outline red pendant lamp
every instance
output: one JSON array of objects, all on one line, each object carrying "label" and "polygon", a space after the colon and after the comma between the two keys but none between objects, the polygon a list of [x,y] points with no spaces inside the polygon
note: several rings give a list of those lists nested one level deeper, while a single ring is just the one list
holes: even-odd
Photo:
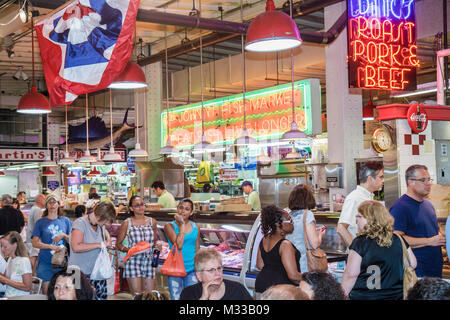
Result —
[{"label": "red pendant lamp", "polygon": [[34,67],[34,28],[33,17],[31,17],[32,51],[32,85],[29,93],[25,94],[20,100],[18,104],[17,112],[21,113],[30,114],[41,114],[50,113],[51,111],[50,103],[45,96],[37,92],[37,89],[35,84]]},{"label": "red pendant lamp", "polygon": [[117,172],[115,172],[113,166],[111,170],[108,174],[108,176],[118,175],[117,174]]},{"label": "red pendant lamp", "polygon": [[74,178],[77,176],[72,172],[74,171],[69,171],[69,174],[66,175],[66,178]]},{"label": "red pendant lamp", "polygon": [[280,51],[294,48],[302,44],[302,40],[298,28],[294,20],[287,14],[281,11],[277,11],[273,0],[267,0],[266,5],[266,12],[259,15],[251,22],[247,30],[246,44],[245,49],[249,51],[262,52],[269,52]]},{"label": "red pendant lamp", "polygon": [[372,99],[370,94],[369,100],[367,105],[363,107],[363,120],[374,120],[374,111],[376,107],[373,104]]},{"label": "red pendant lamp", "polygon": [[88,174],[88,176],[96,176],[101,174],[96,168],[96,166],[94,166],[93,170],[91,170]]},{"label": "red pendant lamp", "polygon": [[42,173],[42,176],[53,176],[55,175],[55,171],[54,173],[50,168],[51,167],[45,167],[45,169]]},{"label": "red pendant lamp", "polygon": [[145,75],[141,67],[136,63],[129,61],[124,70],[108,87],[112,89],[134,89],[147,87],[147,83],[146,80]]}]

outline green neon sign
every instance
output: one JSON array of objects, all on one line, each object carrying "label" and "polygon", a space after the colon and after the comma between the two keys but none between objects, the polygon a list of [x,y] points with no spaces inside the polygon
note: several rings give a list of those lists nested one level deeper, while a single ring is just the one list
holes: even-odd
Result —
[{"label": "green neon sign", "polygon": [[[290,128],[292,121],[292,84],[289,83],[273,87],[247,92],[245,105],[246,117],[246,127],[250,135],[258,140],[277,139]],[[204,129],[207,140],[215,144],[231,144],[242,132],[244,117],[243,94],[238,94],[204,102]],[[189,105],[169,109],[171,143],[174,146],[190,147],[200,141],[202,122],[202,105],[200,101]],[[311,102],[311,85],[309,80],[294,81],[294,90],[295,118],[299,129],[310,135],[312,131]],[[161,146],[165,145],[167,138],[167,109],[161,113]]]}]

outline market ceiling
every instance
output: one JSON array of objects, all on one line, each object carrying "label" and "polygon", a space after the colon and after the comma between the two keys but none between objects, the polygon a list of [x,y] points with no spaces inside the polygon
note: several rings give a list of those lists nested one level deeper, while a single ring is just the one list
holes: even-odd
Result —
[{"label": "market ceiling", "polygon": [[[241,53],[241,45],[240,34],[245,33],[246,27],[251,20],[265,10],[265,0],[248,0],[243,3],[243,22],[241,18],[241,1],[201,0],[201,20],[198,25],[203,29],[195,28],[197,21],[195,14],[199,7],[199,2],[194,0],[171,0],[167,1],[153,0],[141,0],[136,22],[136,53],[139,64],[144,65],[164,59],[164,40],[167,35],[169,62],[169,73],[198,65],[200,61],[198,40],[200,31],[204,39],[203,59],[205,63]],[[32,72],[31,55],[31,39],[30,24],[23,24],[19,18],[13,19],[19,8],[19,0],[0,0],[0,89],[3,94],[9,96],[20,96],[27,92]],[[304,42],[328,43],[345,27],[345,23],[340,24],[337,20],[334,27],[324,31],[324,7],[343,0],[306,0],[293,2],[293,13]],[[38,20],[70,1],[56,0],[30,0],[34,7],[39,13]],[[45,84],[38,44],[35,37],[35,70],[39,89],[39,81]],[[309,77],[325,78],[325,61]],[[284,0],[274,0],[277,9],[289,12],[288,3]],[[28,80],[17,80],[12,77],[21,69],[28,76]],[[248,91],[261,86],[260,80],[257,87],[253,88],[250,80],[247,84]],[[274,85],[273,79],[268,79],[266,87]]]}]

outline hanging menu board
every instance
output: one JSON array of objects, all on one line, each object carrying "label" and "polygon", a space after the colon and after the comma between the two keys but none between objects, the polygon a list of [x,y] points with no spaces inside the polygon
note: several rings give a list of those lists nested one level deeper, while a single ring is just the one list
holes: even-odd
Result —
[{"label": "hanging menu board", "polygon": [[417,56],[415,12],[415,0],[364,0],[348,0],[348,67],[349,87],[356,88],[392,90],[405,90],[412,91],[416,89],[416,68],[420,66]]}]

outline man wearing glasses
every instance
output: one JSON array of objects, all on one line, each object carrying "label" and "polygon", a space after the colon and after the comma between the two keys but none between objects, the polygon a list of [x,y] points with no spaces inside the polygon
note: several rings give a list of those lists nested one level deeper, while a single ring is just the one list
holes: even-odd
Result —
[{"label": "man wearing glasses", "polygon": [[418,277],[442,277],[443,260],[441,246],[445,244],[445,237],[439,234],[439,228],[434,207],[425,197],[430,193],[432,180],[429,175],[427,167],[423,165],[412,165],[406,171],[405,176],[407,187],[407,192],[395,202],[390,211],[395,220],[394,225],[395,232],[403,236],[411,247],[417,259],[417,264],[416,273]]}]

